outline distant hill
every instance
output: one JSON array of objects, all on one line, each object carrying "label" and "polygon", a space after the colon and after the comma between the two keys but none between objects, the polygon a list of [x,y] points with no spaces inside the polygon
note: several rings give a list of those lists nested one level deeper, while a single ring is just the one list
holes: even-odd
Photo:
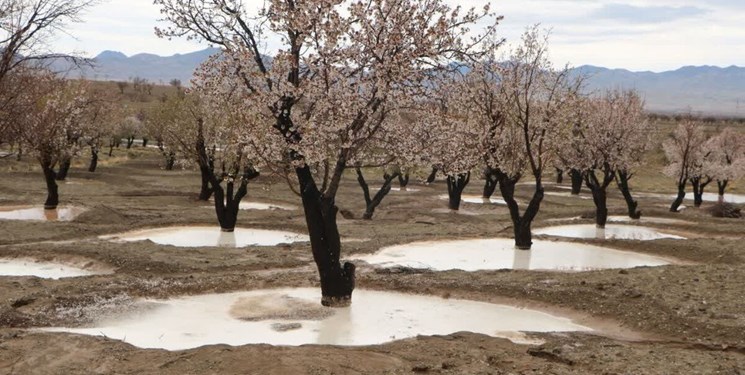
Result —
[{"label": "distant hill", "polygon": [[599,92],[608,88],[635,88],[642,94],[646,101],[647,110],[656,113],[689,113],[718,116],[745,117],[745,68],[733,66],[725,68],[710,66],[686,66],[677,70],[658,73],[648,72],[633,72],[622,69],[609,69],[592,66],[582,66],[574,69],[574,74],[584,74],[588,76],[587,91]]},{"label": "distant hill", "polygon": [[[718,116],[745,117],[745,68],[732,66],[725,68],[710,66],[693,67],[687,66],[677,70],[658,73],[648,72],[633,72],[621,69],[610,69],[586,65],[575,68],[572,74],[584,74],[588,76],[587,87],[588,92],[600,92],[609,88],[635,88],[640,91],[646,100],[647,108],[650,112],[671,114],[690,112],[696,114]],[[90,79],[116,81],[128,80],[134,77],[141,77],[156,83],[166,83],[175,78],[181,80],[184,85],[188,84],[196,67],[210,56],[219,52],[219,49],[209,48],[201,51],[164,57],[151,54],[139,54],[128,57],[120,52],[112,51],[104,51],[94,59],[95,67],[70,71],[67,76],[75,78],[83,76]],[[61,71],[70,69],[61,62],[55,65],[55,69]]]},{"label": "distant hill", "polygon": [[219,49],[210,48],[186,54],[180,54],[164,57],[152,54],[139,54],[128,57],[121,52],[113,51],[104,51],[93,59],[93,67],[86,67],[81,70],[71,70],[61,61],[53,65],[54,69],[60,71],[68,71],[67,76],[73,78],[85,77],[89,79],[111,81],[127,81],[134,77],[144,78],[152,82],[166,84],[173,79],[180,79],[184,85],[188,85],[194,71],[201,63],[220,51]]}]

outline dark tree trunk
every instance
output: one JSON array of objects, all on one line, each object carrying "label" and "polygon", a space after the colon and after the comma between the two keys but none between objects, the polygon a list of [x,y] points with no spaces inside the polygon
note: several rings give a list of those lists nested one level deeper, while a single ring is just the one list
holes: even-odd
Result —
[{"label": "dark tree trunk", "polygon": [[42,162],[42,167],[45,179],[48,195],[43,207],[46,209],[56,209],[59,203],[58,187],[56,181],[57,174],[49,162]]},{"label": "dark tree trunk", "polygon": [[149,141],[148,138],[143,138],[142,148],[143,146],[143,148],[147,147],[148,141]]},{"label": "dark tree trunk", "polygon": [[563,182],[564,174],[563,176],[564,172],[562,169],[558,168],[556,168],[556,183],[558,184],[562,184]]},{"label": "dark tree trunk", "polygon": [[592,169],[585,172],[584,175],[586,185],[591,191],[594,203],[596,207],[596,224],[598,228],[606,228],[608,214],[607,203],[607,188],[615,178],[615,171],[614,173],[606,163],[603,172],[603,178],[601,181],[597,176],[596,170]]},{"label": "dark tree trunk", "polygon": [[640,219],[642,215],[641,211],[637,210],[638,205],[637,201],[633,199],[628,183],[632,175],[625,171],[619,171],[616,177],[616,181],[617,185],[623,196],[626,202],[628,210],[628,214],[631,219]]},{"label": "dark tree trunk", "polygon": [[133,146],[134,140],[135,139],[134,136],[129,136],[127,139],[127,144],[126,148],[129,149]]},{"label": "dark tree trunk", "polygon": [[719,180],[717,181],[718,189],[718,203],[724,203],[724,196],[729,180]]},{"label": "dark tree trunk", "polygon": [[98,153],[99,151],[97,147],[93,146],[91,146],[91,157],[89,166],[88,171],[92,173],[96,171],[98,160]]},{"label": "dark tree trunk", "polygon": [[463,174],[459,174],[455,176],[447,175],[447,181],[449,201],[449,208],[452,210],[459,210],[460,205],[461,201],[462,192],[470,181],[470,172]]},{"label": "dark tree trunk", "polygon": [[201,178],[201,187],[198,200],[208,201],[213,193],[212,189],[210,186],[210,176],[212,176],[214,169],[214,160],[207,152],[206,146],[203,134],[203,123],[202,119],[198,119],[198,133],[195,146],[198,157],[197,160],[199,166]]},{"label": "dark tree trunk", "polygon": [[391,190],[393,180],[401,175],[397,172],[392,175],[384,174],[384,182],[380,190],[376,193],[374,197],[370,197],[369,187],[363,175],[360,167],[354,167],[358,177],[358,182],[362,189],[366,205],[366,209],[362,219],[371,220],[374,214],[375,209],[377,208],[384,198]]},{"label": "dark tree trunk", "polygon": [[175,153],[172,151],[165,154],[166,163],[165,164],[165,170],[169,171],[173,170],[175,162]]},{"label": "dark tree trunk", "polygon": [[583,182],[583,177],[581,171],[575,169],[571,169],[570,171],[570,175],[572,184],[571,194],[574,195],[579,195],[581,192],[581,190]]},{"label": "dark tree trunk", "polygon": [[694,207],[700,207],[703,202],[703,196],[705,188],[711,181],[713,179],[701,177],[695,177],[690,179],[693,188],[694,198]]},{"label": "dark tree trunk", "polygon": [[309,167],[296,168],[302,199],[314,260],[318,268],[321,282],[322,298],[321,303],[325,306],[340,307],[350,305],[353,290],[355,286],[355,266],[349,262],[345,262],[343,267],[340,262],[341,244],[336,218],[338,210],[333,196],[326,197],[320,193],[313,178]]},{"label": "dark tree trunk", "polygon": [[499,174],[499,187],[503,198],[507,204],[513,224],[513,230],[515,238],[515,246],[521,250],[530,250],[532,245],[532,238],[531,225],[539,210],[544,194],[544,190],[539,179],[536,183],[536,190],[523,215],[520,215],[519,207],[517,202],[514,197],[515,186],[518,180],[512,179],[503,174]]},{"label": "dark tree trunk", "polygon": [[21,161],[22,158],[23,150],[22,144],[19,143],[17,149],[16,157],[16,161]]},{"label": "dark tree trunk", "polygon": [[58,181],[62,181],[66,180],[71,164],[71,158],[67,157],[65,157],[60,165],[59,171],[56,175],[56,180]]},{"label": "dark tree trunk", "polygon": [[497,187],[498,183],[498,177],[495,171],[491,168],[487,167],[484,171],[485,185],[483,191],[482,197],[485,199],[489,199],[494,193]]},{"label": "dark tree trunk", "polygon": [[399,173],[396,173],[397,177],[398,177],[399,185],[401,191],[405,191],[407,188],[409,181],[409,174],[407,173],[403,174]]},{"label": "dark tree trunk", "polygon": [[685,179],[683,182],[679,182],[678,185],[678,191],[676,199],[673,202],[670,208],[670,212],[675,212],[677,213],[680,206],[682,204],[686,194],[685,190],[686,184]]},{"label": "dark tree trunk", "polygon": [[227,181],[226,186],[224,191],[221,184],[223,181],[219,180],[212,173],[210,176],[210,181],[214,194],[215,210],[222,232],[233,232],[237,222],[237,217],[240,210],[239,204],[247,193],[247,186],[249,181],[259,176],[258,172],[251,168],[247,167],[240,179],[238,189],[234,191],[234,187],[236,176],[223,176],[223,180]]},{"label": "dark tree trunk", "polygon": [[435,166],[432,166],[432,170],[428,177],[427,176],[426,183],[429,184],[430,184],[435,181],[438,170],[439,169]]},{"label": "dark tree trunk", "polygon": [[109,143],[109,149],[108,156],[112,158],[113,152],[114,147],[116,147],[116,144],[112,139]]}]

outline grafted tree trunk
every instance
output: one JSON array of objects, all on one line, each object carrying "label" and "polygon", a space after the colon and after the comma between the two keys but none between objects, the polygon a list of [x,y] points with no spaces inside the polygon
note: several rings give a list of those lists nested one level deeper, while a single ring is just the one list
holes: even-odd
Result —
[{"label": "grafted tree trunk", "polygon": [[399,186],[401,191],[406,191],[409,181],[409,175],[410,174],[406,173],[403,174],[399,172],[400,173],[395,173],[397,176],[399,182]]},{"label": "grafted tree trunk", "polygon": [[198,131],[195,146],[197,154],[197,160],[200,172],[201,180],[201,186],[198,199],[202,201],[208,201],[213,193],[212,189],[210,186],[210,177],[213,173],[214,169],[214,158],[208,155],[203,134],[203,119],[198,119]]},{"label": "grafted tree trunk", "polygon": [[693,188],[694,198],[694,207],[700,207],[703,202],[703,196],[705,188],[713,179],[706,177],[695,177],[690,179],[691,184]]},{"label": "grafted tree trunk", "polygon": [[64,157],[60,165],[58,173],[56,175],[56,180],[58,181],[62,181],[66,180],[71,164],[71,157]]},{"label": "grafted tree trunk", "polygon": [[619,171],[616,177],[616,181],[617,185],[623,196],[626,202],[628,210],[628,214],[631,219],[640,219],[642,215],[641,211],[637,210],[638,202],[633,199],[628,183],[632,176],[633,175],[625,171]]},{"label": "grafted tree trunk", "polygon": [[54,164],[50,157],[42,155],[40,162],[45,179],[47,190],[47,198],[44,204],[44,209],[56,209],[59,203],[58,187],[56,181],[57,174],[54,170]]},{"label": "grafted tree trunk", "polygon": [[603,169],[603,178],[599,179],[597,176],[596,170],[592,169],[585,172],[584,175],[585,182],[587,186],[591,191],[594,203],[596,207],[596,226],[599,228],[606,228],[608,214],[607,203],[607,188],[615,178],[615,172],[611,170],[609,166],[605,165]]},{"label": "grafted tree trunk", "polygon": [[724,203],[724,196],[729,180],[719,180],[717,181],[718,189],[718,203]]},{"label": "grafted tree trunk", "polygon": [[500,173],[499,182],[499,187],[503,198],[507,204],[513,224],[513,230],[515,238],[515,247],[521,250],[530,250],[532,246],[532,238],[531,225],[539,210],[544,194],[544,190],[539,179],[536,182],[536,189],[523,215],[521,215],[518,204],[514,197],[514,193],[517,180],[511,179],[505,175]]},{"label": "grafted tree trunk", "polygon": [[459,210],[461,202],[462,193],[465,188],[470,181],[470,172],[468,172],[463,174],[459,174],[455,176],[448,175],[447,178],[448,193],[449,199],[449,208],[452,210]]},{"label": "grafted tree trunk", "polygon": [[580,171],[575,169],[571,169],[570,171],[570,175],[572,184],[571,194],[574,195],[579,195],[581,192],[581,190],[583,182],[582,172]]},{"label": "grafted tree trunk", "polygon": [[[214,193],[215,210],[222,232],[233,232],[237,222],[237,217],[240,210],[239,206],[241,201],[247,193],[247,186],[250,180],[254,179],[259,176],[259,173],[249,166],[244,169],[243,175],[239,177],[234,174],[224,174],[220,180],[211,173],[210,180],[211,186]],[[234,190],[235,180],[239,178],[239,186],[237,190]],[[221,184],[226,180],[226,186],[224,190]]]},{"label": "grafted tree trunk", "polygon": [[391,190],[393,180],[398,177],[400,177],[400,173],[396,172],[392,175],[384,174],[384,183],[377,193],[372,198],[369,191],[369,187],[364,177],[360,167],[354,167],[358,177],[358,182],[362,189],[366,205],[366,209],[362,219],[371,220],[374,214],[375,209],[377,208],[384,198]]},{"label": "grafted tree trunk", "polygon": [[681,204],[682,204],[686,194],[685,189],[686,185],[686,181],[684,179],[683,181],[678,183],[678,190],[676,198],[673,202],[670,208],[670,212],[675,212],[677,213]]},{"label": "grafted tree trunk", "polygon": [[[338,211],[333,196],[326,197],[318,190],[309,167],[307,165],[301,168],[296,168],[296,173],[298,177],[302,199],[314,260],[318,268],[321,282],[322,298],[321,302],[324,306],[341,307],[350,305],[353,290],[355,286],[355,267],[351,262],[340,263],[341,243],[336,219]],[[344,169],[337,165],[337,169]]]},{"label": "grafted tree trunk", "polygon": [[498,183],[498,178],[497,174],[494,169],[489,167],[485,167],[484,173],[485,185],[483,191],[482,198],[486,199],[490,199],[497,187]]},{"label": "grafted tree trunk", "polygon": [[435,166],[432,166],[432,168],[431,172],[427,178],[425,182],[428,184],[430,184],[435,181],[438,170],[439,169]]},{"label": "grafted tree trunk", "polygon": [[97,167],[99,150],[97,146],[91,146],[91,157],[88,170],[91,173],[96,171]]},{"label": "grafted tree trunk", "polygon": [[555,168],[556,170],[556,183],[558,184],[562,184],[563,182],[564,175],[564,171],[560,168]]}]

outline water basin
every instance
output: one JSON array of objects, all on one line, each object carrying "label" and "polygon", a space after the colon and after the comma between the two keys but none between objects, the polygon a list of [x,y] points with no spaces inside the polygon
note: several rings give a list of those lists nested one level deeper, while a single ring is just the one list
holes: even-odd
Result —
[{"label": "water basin", "polygon": [[[474,204],[489,204],[502,205],[506,205],[506,203],[503,199],[491,197],[493,198],[486,199],[481,196],[477,195],[468,195],[464,194],[461,198],[462,202]],[[446,194],[438,196],[441,200],[449,200],[449,196]]]},{"label": "water basin", "polygon": [[167,300],[142,300],[136,303],[140,307],[116,317],[109,317],[83,328],[48,328],[42,330],[101,336],[121,340],[141,348],[158,348],[170,350],[180,350],[215,344],[239,345],[252,344],[293,345],[315,344],[352,346],[357,345],[373,345],[421,335],[440,335],[466,331],[507,338],[519,343],[533,343],[521,332],[593,331],[588,327],[578,324],[567,318],[552,315],[539,311],[491,303],[355,289],[352,306],[344,308],[327,308],[320,305],[320,290],[316,288],[298,288],[193,296]]},{"label": "water basin", "polygon": [[532,232],[535,234],[539,234],[562,237],[592,239],[612,239],[635,240],[640,240],[644,241],[668,238],[669,239],[684,239],[686,238],[676,235],[662,232],[652,228],[632,225],[616,225],[612,224],[606,225],[606,228],[597,228],[595,224],[577,224],[575,225],[569,225],[555,226],[537,229]]},{"label": "water basin", "polygon": [[71,277],[87,276],[110,273],[106,271],[101,271],[54,262],[43,262],[25,258],[0,258],[0,276],[34,276],[42,278],[57,279]]},{"label": "water basin", "polygon": [[363,261],[384,267],[394,267],[398,266],[430,269],[438,271],[457,269],[468,271],[510,269],[564,271],[581,271],[618,268],[630,268],[642,266],[658,266],[670,264],[669,260],[644,254],[622,251],[591,245],[567,242],[534,240],[531,251],[519,250],[514,247],[514,239],[473,239],[469,240],[434,241],[418,242],[382,248],[378,253],[357,258]]},{"label": "water basin", "polygon": [[86,211],[84,208],[71,206],[61,206],[55,209],[44,209],[43,207],[25,206],[6,206],[4,207],[0,207],[0,220],[40,221],[71,221],[73,220],[82,213]]},{"label": "water basin", "polygon": [[235,228],[235,232],[222,232],[218,226],[181,226],[177,227],[171,227],[141,230],[112,235],[101,236],[98,238],[116,241],[136,241],[149,240],[158,244],[182,247],[204,247],[208,246],[225,247],[270,246],[274,246],[282,243],[305,242],[310,241],[307,235],[284,231],[241,228]]}]

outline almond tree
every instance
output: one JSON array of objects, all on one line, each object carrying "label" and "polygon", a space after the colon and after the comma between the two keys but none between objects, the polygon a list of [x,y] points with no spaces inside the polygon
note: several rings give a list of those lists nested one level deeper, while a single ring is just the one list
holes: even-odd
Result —
[{"label": "almond tree", "polygon": [[587,187],[591,190],[596,208],[596,223],[599,228],[605,228],[608,214],[607,203],[607,189],[614,180],[619,181],[619,174],[624,173],[619,185],[627,201],[631,217],[640,217],[641,213],[636,210],[637,204],[631,196],[628,184],[632,169],[646,149],[648,142],[642,110],[643,105],[638,95],[632,91],[611,91],[599,98],[577,100],[574,124],[569,146],[562,147],[564,157],[570,168],[581,171]]},{"label": "almond tree", "polygon": [[703,153],[703,145],[706,141],[706,137],[699,122],[687,117],[681,122],[668,139],[663,142],[663,149],[668,162],[663,171],[665,175],[672,177],[676,179],[677,195],[670,208],[670,212],[677,212],[685,197],[686,193],[685,188],[692,174],[696,160],[700,160]]},{"label": "almond tree", "polygon": [[18,77],[19,83],[23,82],[24,91],[14,103],[11,115],[15,133],[26,145],[29,152],[35,155],[43,171],[47,187],[48,194],[44,206],[47,210],[56,208],[59,202],[58,188],[56,183],[57,171],[55,170],[71,151],[70,147],[77,147],[69,143],[69,134],[81,132],[82,119],[89,101],[84,86],[79,83],[58,79],[51,73],[35,70]]},{"label": "almond tree", "polygon": [[[417,1],[409,0],[385,1],[274,0],[266,2],[256,17],[247,14],[244,4],[238,0],[156,0],[172,27],[159,31],[162,36],[184,36],[203,40],[223,48],[223,55],[215,63],[221,76],[241,83],[245,100],[243,110],[266,117],[269,121],[254,121],[255,129],[245,125],[242,134],[248,139],[271,132],[282,137],[281,146],[297,177],[298,190],[301,194],[314,257],[321,278],[322,304],[330,306],[348,305],[351,301],[355,268],[350,262],[340,264],[341,244],[336,220],[337,210],[335,200],[343,172],[369,139],[374,137],[386,119],[403,99],[414,96],[427,76],[447,68],[450,61],[468,59],[479,41],[468,38],[469,28],[488,14],[488,9],[481,13],[472,10],[463,14],[459,8],[453,9],[438,0]],[[270,62],[260,52],[264,37],[279,36],[283,45]],[[311,166],[328,164],[330,168],[317,170]]]},{"label": "almond tree", "polygon": [[711,151],[710,157],[708,159],[706,174],[710,176],[717,181],[718,189],[718,202],[723,203],[726,189],[730,181],[739,179],[745,176],[745,136],[733,128],[726,128],[708,140],[706,148]]},{"label": "almond tree", "polygon": [[[477,96],[471,102],[481,104],[472,110],[486,128],[484,133],[489,165],[498,171],[500,193],[508,206],[513,224],[516,248],[530,249],[532,242],[531,225],[537,214],[544,196],[543,175],[545,169],[553,167],[557,143],[570,129],[569,112],[579,86],[568,78],[568,69],[555,69],[549,61],[547,37],[541,35],[537,26],[531,28],[522,36],[521,45],[514,50],[507,62],[498,67],[482,70],[487,75],[482,81],[483,92],[494,92],[490,101],[483,100],[483,96]],[[534,181],[534,193],[522,214],[514,195],[515,187],[526,173],[530,174]],[[488,72],[500,72],[498,78]]]}]

